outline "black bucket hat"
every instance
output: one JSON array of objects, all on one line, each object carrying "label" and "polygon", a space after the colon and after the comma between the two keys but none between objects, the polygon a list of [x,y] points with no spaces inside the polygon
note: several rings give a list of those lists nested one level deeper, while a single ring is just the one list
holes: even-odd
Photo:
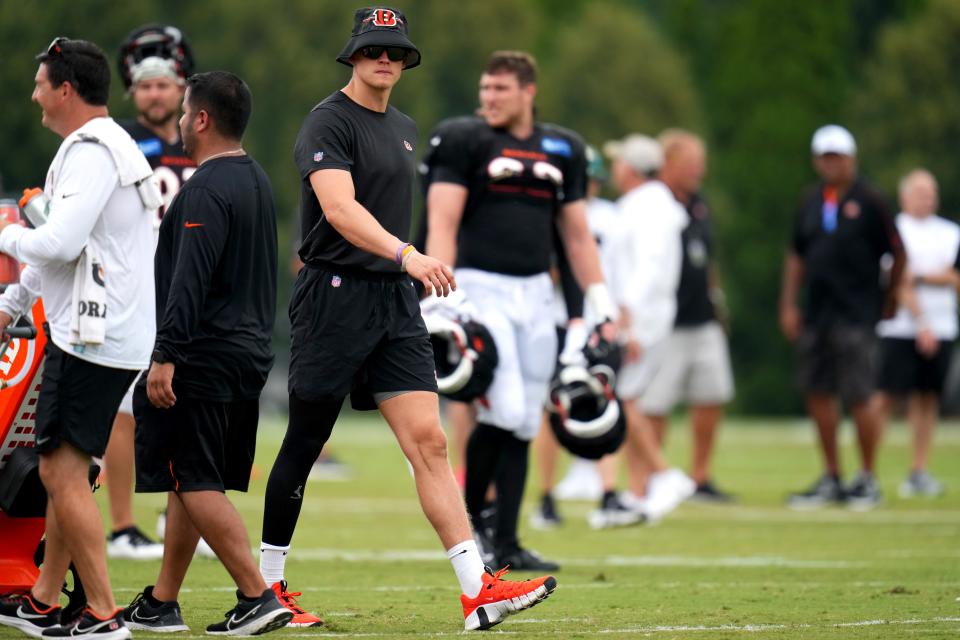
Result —
[{"label": "black bucket hat", "polygon": [[352,66],[349,60],[352,55],[361,48],[371,46],[400,47],[411,50],[414,54],[411,61],[406,64],[404,69],[410,69],[419,65],[421,60],[420,52],[414,44],[408,39],[408,25],[406,17],[401,11],[387,7],[367,7],[356,10],[352,35],[337,58],[337,61],[348,66]]}]

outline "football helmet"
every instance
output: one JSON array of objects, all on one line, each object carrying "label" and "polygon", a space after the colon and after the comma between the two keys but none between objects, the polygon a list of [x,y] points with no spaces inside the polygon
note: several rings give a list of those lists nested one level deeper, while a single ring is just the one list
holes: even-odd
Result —
[{"label": "football helmet", "polygon": [[423,316],[432,343],[439,393],[450,399],[463,402],[469,402],[485,394],[492,382],[498,359],[496,347],[491,334],[481,323],[467,319],[454,319],[438,313],[428,313]]},{"label": "football helmet", "polygon": [[189,77],[194,72],[194,61],[191,49],[187,40],[179,29],[171,25],[149,24],[138,28],[127,36],[120,48],[118,59],[118,68],[125,88],[129,90],[139,74],[148,70],[160,70],[171,71],[182,79]]},{"label": "football helmet", "polygon": [[580,365],[569,365],[561,368],[550,388],[550,425],[560,444],[574,455],[583,458],[596,460],[619,449],[626,436],[626,421],[621,405],[614,393],[615,375],[612,369],[605,365],[600,364],[587,367]]}]

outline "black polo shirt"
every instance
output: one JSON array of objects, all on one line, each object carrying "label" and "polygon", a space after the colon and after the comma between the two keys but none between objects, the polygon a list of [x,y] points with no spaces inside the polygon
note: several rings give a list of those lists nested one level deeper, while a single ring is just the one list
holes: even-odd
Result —
[{"label": "black polo shirt", "polygon": [[303,241],[298,254],[304,263],[316,265],[334,265],[374,272],[398,273],[401,269],[395,262],[361,250],[349,242],[326,220],[310,181],[312,172],[327,169],[338,169],[350,172],[358,202],[368,210],[385,230],[403,240],[410,233],[415,167],[416,126],[413,120],[391,106],[383,113],[364,108],[338,90],[315,107],[306,118],[295,142],[294,158],[301,175],[301,225]]},{"label": "black polo shirt", "polygon": [[709,274],[714,240],[710,210],[705,200],[698,195],[694,195],[686,207],[689,215],[689,221],[681,236],[683,253],[682,254],[681,273],[677,293],[677,309],[675,319],[675,327],[694,327],[702,325],[715,319],[715,311],[709,295]]},{"label": "black polo shirt", "polygon": [[902,244],[889,207],[881,194],[862,178],[858,178],[837,202],[835,230],[825,231],[823,207],[823,183],[812,187],[803,196],[797,211],[792,240],[792,250],[803,260],[805,293],[804,322],[807,327],[824,327],[839,323],[872,326],[880,319],[884,290],[881,284],[881,256],[901,250]]}]

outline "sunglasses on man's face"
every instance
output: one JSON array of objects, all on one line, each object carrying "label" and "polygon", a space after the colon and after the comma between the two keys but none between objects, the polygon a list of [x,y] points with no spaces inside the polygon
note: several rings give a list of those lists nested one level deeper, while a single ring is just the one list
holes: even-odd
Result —
[{"label": "sunglasses on man's face", "polygon": [[407,57],[412,53],[411,50],[401,47],[391,46],[387,47],[383,46],[368,46],[360,49],[361,54],[366,58],[376,60],[380,58],[385,50],[389,60],[395,62],[406,61]]}]

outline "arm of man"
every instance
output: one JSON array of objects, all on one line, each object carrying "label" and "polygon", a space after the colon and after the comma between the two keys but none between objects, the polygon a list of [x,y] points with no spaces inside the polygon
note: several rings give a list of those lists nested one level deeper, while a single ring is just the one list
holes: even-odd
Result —
[{"label": "arm of man", "polygon": [[[310,173],[310,183],[327,220],[347,241],[362,250],[392,260],[396,259],[396,252],[402,241],[385,230],[368,210],[357,201],[350,172],[342,169],[324,169]],[[413,277],[420,281],[428,292],[432,290],[438,295],[445,296],[456,287],[454,276],[450,270],[442,261],[414,250],[404,262],[404,269]]]},{"label": "arm of man", "polygon": [[[175,250],[167,299],[156,333],[155,350],[168,362],[162,363],[152,362],[147,379],[147,395],[152,404],[161,408],[169,408],[177,401],[171,385],[176,365],[184,359],[190,343],[196,336],[208,290],[230,232],[230,221],[227,205],[203,188],[187,188],[178,194],[176,208],[166,214],[177,216],[170,222]],[[191,225],[188,229],[178,218],[180,211],[189,211]]]},{"label": "arm of man", "polygon": [[913,318],[917,328],[916,345],[919,352],[928,357],[935,355],[939,347],[939,342],[928,324],[918,299],[914,285],[915,279],[911,277],[909,271],[905,271],[899,287],[898,296],[899,304],[907,309]]},{"label": "arm of man", "polygon": [[793,250],[789,250],[784,261],[781,290],[779,305],[779,317],[781,330],[786,339],[792,342],[798,338],[802,329],[802,318],[797,303],[801,283],[803,279],[805,268],[804,260]]},{"label": "arm of man", "polygon": [[19,283],[9,285],[0,297],[0,331],[9,326],[14,319],[28,313],[36,301],[40,294],[41,279],[38,269],[29,266],[21,271]]},{"label": "arm of man", "polygon": [[57,190],[50,202],[49,222],[38,229],[29,229],[16,224],[0,222],[0,250],[29,265],[37,266],[68,263],[76,260],[86,245],[91,232],[118,183],[117,170],[108,150],[97,142],[77,142],[68,149],[57,184]]},{"label": "arm of man", "polygon": [[594,315],[597,320],[607,325],[603,328],[605,338],[611,340],[615,338],[616,328],[613,322],[617,317],[617,310],[603,277],[596,242],[589,229],[586,216],[586,200],[581,199],[562,205],[558,223],[558,231],[572,271],[584,294],[586,306]]},{"label": "arm of man", "polygon": [[427,209],[428,223],[426,253],[438,259],[446,265],[451,266],[455,265],[457,254],[457,236],[468,196],[468,190],[465,186],[450,182],[435,182],[430,185],[427,194]]}]

